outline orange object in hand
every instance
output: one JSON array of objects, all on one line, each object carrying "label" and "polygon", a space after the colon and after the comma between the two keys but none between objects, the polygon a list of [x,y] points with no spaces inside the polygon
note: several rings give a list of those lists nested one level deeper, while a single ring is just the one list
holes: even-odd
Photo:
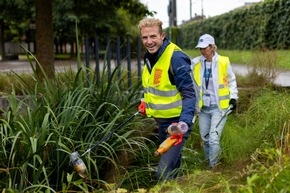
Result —
[{"label": "orange object in hand", "polygon": [[146,115],[146,102],[145,104],[144,99],[141,99],[141,103],[138,107],[138,110],[140,114],[145,115]]},{"label": "orange object in hand", "polygon": [[159,148],[154,152],[154,156],[157,157],[163,154],[164,153],[165,153],[173,146],[180,144],[182,141],[183,134],[178,134],[180,135],[173,135],[169,137],[164,141],[160,144]]}]

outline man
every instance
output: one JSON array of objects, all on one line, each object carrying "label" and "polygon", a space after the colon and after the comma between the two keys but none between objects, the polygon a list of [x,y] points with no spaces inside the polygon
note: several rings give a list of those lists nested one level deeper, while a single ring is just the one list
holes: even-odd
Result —
[{"label": "man", "polygon": [[162,143],[169,135],[167,132],[168,127],[173,123],[178,123],[179,126],[186,124],[186,131],[183,133],[182,142],[174,145],[165,153],[161,156],[157,170],[157,180],[174,179],[181,168],[181,154],[184,144],[192,129],[192,122],[194,114],[196,99],[193,84],[193,79],[191,71],[191,60],[178,46],[171,42],[166,38],[162,28],[162,23],[159,19],[151,18],[145,18],[139,22],[139,29],[142,42],[147,51],[145,54],[144,59],[145,64],[142,75],[142,84],[144,88],[144,100],[137,109],[144,115],[154,118],[158,125],[158,131],[160,143]]}]

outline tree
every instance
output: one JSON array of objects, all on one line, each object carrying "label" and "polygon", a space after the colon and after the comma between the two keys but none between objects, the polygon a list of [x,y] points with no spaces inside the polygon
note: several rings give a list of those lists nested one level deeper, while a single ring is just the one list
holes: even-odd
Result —
[{"label": "tree", "polygon": [[0,18],[0,53],[2,57],[2,59],[3,61],[5,57],[5,53],[4,38],[4,19],[2,18]]},{"label": "tree", "polygon": [[44,77],[42,70],[42,68],[49,78],[53,78],[55,70],[54,65],[54,51],[53,36],[52,13],[52,0],[35,0],[36,12],[36,57],[41,65],[36,65],[36,70],[38,77],[39,77],[41,81]]},{"label": "tree", "polygon": [[94,36],[105,37],[109,34],[113,39],[116,35],[126,37],[127,35],[136,36],[138,35],[137,24],[140,19],[147,15],[153,15],[153,13],[149,11],[147,7],[138,0],[93,0],[85,2],[81,0],[55,0],[53,9],[54,13],[54,27],[57,41],[61,42],[70,41],[75,39],[75,20],[77,17],[79,31],[81,36]]},{"label": "tree", "polygon": [[[54,43],[69,41],[75,40],[75,31],[74,27],[76,17],[79,22],[78,24],[81,36],[96,36],[94,35],[104,36],[108,34],[112,37],[119,35],[125,36],[133,33],[137,34],[137,29],[136,27],[138,20],[147,15],[153,15],[153,13],[149,12],[148,8],[137,0],[92,0],[88,1],[78,0],[16,0],[1,0],[0,5],[1,10],[0,14],[0,22],[2,17],[7,22],[8,26],[12,26],[12,24],[26,23],[26,27],[22,30],[18,30],[18,37],[24,36],[29,29],[29,25],[30,21],[35,19],[36,23],[36,56],[41,66],[50,79],[54,76]],[[36,66],[37,73],[40,78],[44,78],[40,66]],[[132,30],[134,25],[135,32]],[[3,12],[2,10],[9,10]]]},{"label": "tree", "polygon": [[0,49],[2,57],[2,60],[5,60],[5,49],[4,45],[5,41],[20,41],[24,34],[29,28],[29,23],[31,16],[33,17],[34,8],[33,4],[30,0],[26,1],[20,0],[1,0],[0,3]]}]

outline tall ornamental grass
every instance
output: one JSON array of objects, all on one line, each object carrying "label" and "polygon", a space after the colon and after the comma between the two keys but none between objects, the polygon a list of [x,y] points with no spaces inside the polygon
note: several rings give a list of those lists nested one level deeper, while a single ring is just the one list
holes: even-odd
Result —
[{"label": "tall ornamental grass", "polygon": [[[146,123],[149,128],[145,132],[139,128],[144,128],[146,120],[138,116],[132,121],[122,127],[106,140],[82,158],[87,166],[89,174],[89,180],[85,180],[79,177],[70,163],[69,157],[72,152],[77,151],[81,154],[90,147],[107,135],[130,116],[137,111],[137,105],[140,99],[140,82],[136,82],[130,89],[123,90],[118,86],[125,80],[123,75],[120,79],[116,76],[118,68],[114,70],[109,81],[103,73],[101,84],[96,86],[94,74],[90,71],[90,80],[85,72],[89,71],[81,66],[77,72],[70,71],[57,75],[54,80],[49,80],[46,76],[44,80],[38,80],[35,70],[32,65],[34,74],[28,79],[16,74],[18,93],[12,88],[12,92],[6,96],[9,103],[9,109],[2,109],[3,115],[0,120],[0,141],[1,145],[0,154],[0,189],[8,191],[30,192],[59,191],[65,192],[72,191],[90,191],[115,189],[121,186],[133,189],[142,186],[148,186],[155,181],[155,167],[152,154],[155,143],[146,135],[150,129],[150,120]],[[20,98],[17,94],[22,94]]]}]

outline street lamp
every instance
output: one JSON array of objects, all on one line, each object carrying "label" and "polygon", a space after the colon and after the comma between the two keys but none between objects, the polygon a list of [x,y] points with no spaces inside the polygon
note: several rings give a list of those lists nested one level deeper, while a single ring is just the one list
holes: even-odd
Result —
[{"label": "street lamp", "polygon": [[168,10],[169,22],[169,37],[171,40],[171,27],[173,26],[177,26],[176,10],[176,0],[169,0]]}]

